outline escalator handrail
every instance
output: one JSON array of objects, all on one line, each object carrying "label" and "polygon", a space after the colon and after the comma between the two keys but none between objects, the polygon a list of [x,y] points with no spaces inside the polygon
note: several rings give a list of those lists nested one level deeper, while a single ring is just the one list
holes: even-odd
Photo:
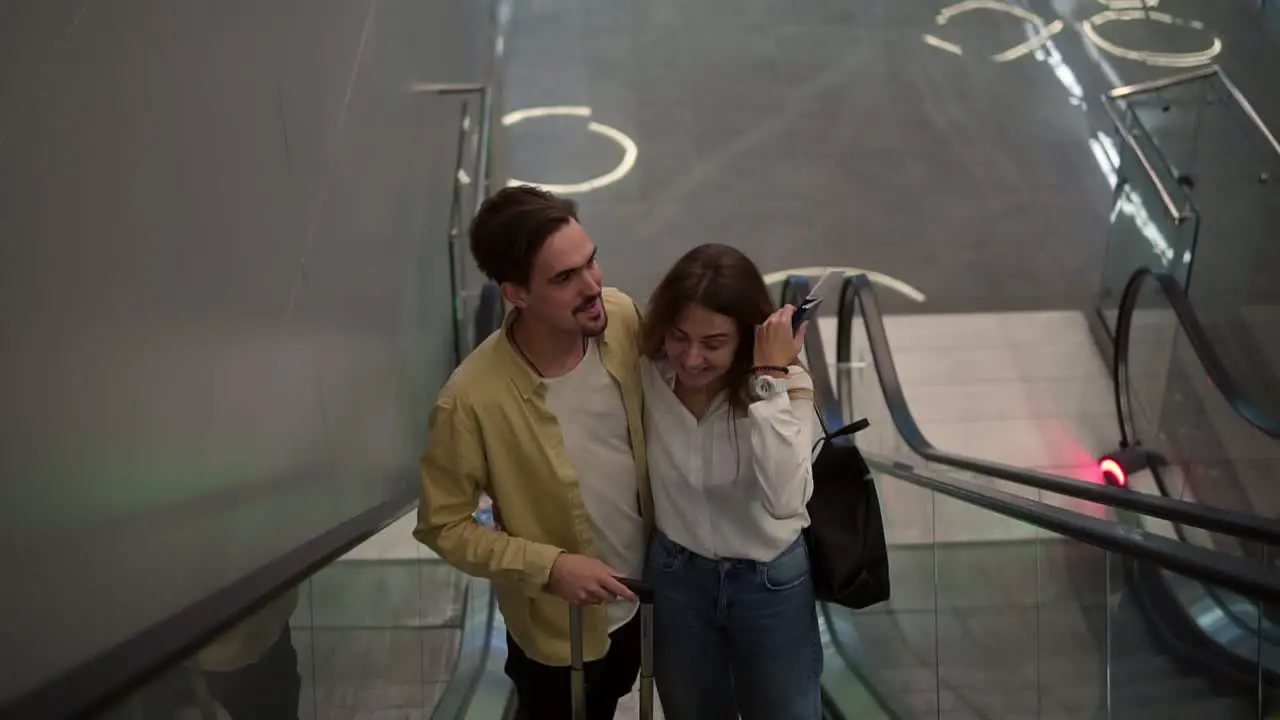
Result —
[{"label": "escalator handrail", "polygon": [[1146,266],[1133,271],[1126,283],[1118,309],[1112,360],[1112,372],[1115,383],[1115,403],[1122,447],[1127,447],[1137,440],[1132,423],[1130,387],[1128,376],[1133,319],[1146,281],[1153,281],[1173,311],[1181,330],[1185,334],[1209,380],[1239,417],[1267,436],[1280,440],[1280,422],[1249,397],[1223,361],[1198,318],[1181,284],[1170,274]]},{"label": "escalator handrail", "polygon": [[[419,499],[416,486],[346,521],[264,565],[230,585],[206,597],[27,692],[0,707],[0,717],[79,717],[96,715],[138,690],[168,669],[197,653],[211,642],[378,533],[415,508]],[[475,320],[476,344],[500,327],[503,316],[501,298],[496,286],[484,288]]]},{"label": "escalator handrail", "polygon": [[[1139,529],[1082,514],[961,479],[942,480],[922,474],[907,464],[863,453],[870,468],[881,476],[887,475],[914,485],[1093,546],[1121,554],[1127,559],[1140,559],[1198,582],[1207,590],[1219,588],[1234,591],[1263,602],[1279,590],[1280,574],[1270,565],[1192,545]],[[819,414],[840,423],[846,420],[825,365],[825,352],[819,336],[811,337],[805,348],[809,362],[818,361],[820,370],[814,372],[815,397],[827,407],[819,407]],[[807,280],[797,277],[793,287],[784,287],[784,301],[793,301],[807,290]],[[840,348],[848,348],[850,324],[844,321],[850,314],[842,308]],[[841,362],[849,363],[848,350],[844,350]],[[845,436],[835,442],[853,442]]]},{"label": "escalator handrail", "polygon": [[1149,495],[979,459],[937,448],[925,437],[911,411],[895,367],[880,308],[872,282],[866,275],[858,274],[845,279],[841,291],[838,326],[837,359],[842,366],[850,362],[853,318],[856,304],[860,304],[875,368],[889,413],[898,433],[914,452],[929,461],[998,478],[1050,492],[1121,508],[1170,521],[1232,536],[1272,544],[1280,543],[1280,521],[1156,495]]},{"label": "escalator handrail", "polygon": [[[905,464],[864,453],[868,466],[879,475],[887,475],[914,485],[1037,527],[1058,535],[1131,558],[1145,560],[1196,581],[1230,589],[1260,603],[1273,603],[1280,599],[1280,569],[1249,559],[1196,546],[1109,520],[1098,518],[957,478],[944,481],[921,473]],[[852,441],[845,437],[832,442]]]},{"label": "escalator handrail", "polygon": [[[869,467],[878,474],[890,476],[908,483],[1081,542],[1130,557],[1145,560],[1203,583],[1210,583],[1233,590],[1258,601],[1270,603],[1280,599],[1280,570],[1270,565],[1189,544],[1112,521],[1098,518],[957,478],[942,480],[922,474],[908,464],[863,453]],[[828,373],[814,370],[812,374],[820,415],[826,418],[842,416]],[[783,302],[793,303],[807,291],[807,278],[788,278],[783,289]],[[806,358],[811,364],[824,356],[825,350],[815,327],[811,325],[805,348]],[[863,274],[846,279],[845,287],[866,291],[875,302],[869,279]],[[902,398],[901,408],[921,439],[921,435]],[[876,341],[887,347],[887,338],[881,321]],[[1088,485],[1079,481],[1045,476],[1056,483]],[[878,306],[872,306],[864,315],[880,320]],[[853,443],[853,438],[846,435],[830,441],[838,443]],[[841,316],[845,316],[845,298],[842,293]],[[892,358],[886,357],[886,367],[892,371]]]},{"label": "escalator handrail", "polygon": [[416,489],[394,497],[338,525],[269,562],[222,589],[203,598],[0,706],[0,717],[86,717],[100,714],[171,668],[179,664],[319,571],[373,536],[413,509],[418,500]]}]

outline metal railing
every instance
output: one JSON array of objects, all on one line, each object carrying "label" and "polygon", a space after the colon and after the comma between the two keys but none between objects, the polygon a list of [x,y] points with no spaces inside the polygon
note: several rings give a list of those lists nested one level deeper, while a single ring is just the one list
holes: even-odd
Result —
[{"label": "metal railing", "polygon": [[1215,64],[1168,77],[1114,88],[1102,95],[1104,109],[1115,126],[1121,138],[1134,154],[1155,187],[1162,203],[1175,224],[1181,224],[1191,216],[1179,208],[1174,200],[1174,195],[1162,181],[1152,161],[1144,151],[1118,112],[1116,107],[1121,101],[1202,80],[1216,78],[1273,151],[1280,157],[1280,142],[1243,93],[1220,66]]}]

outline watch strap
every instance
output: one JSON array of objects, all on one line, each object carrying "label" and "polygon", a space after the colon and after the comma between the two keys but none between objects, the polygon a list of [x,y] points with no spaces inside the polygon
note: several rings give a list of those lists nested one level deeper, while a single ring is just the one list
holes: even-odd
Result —
[{"label": "watch strap", "polygon": [[787,367],[767,365],[762,365],[760,366],[756,366],[752,368],[752,373],[771,372],[778,372],[785,375],[789,373]]},{"label": "watch strap", "polygon": [[765,374],[755,374],[751,383],[749,395],[756,401],[765,400],[787,393],[788,383],[786,379],[775,378]]}]

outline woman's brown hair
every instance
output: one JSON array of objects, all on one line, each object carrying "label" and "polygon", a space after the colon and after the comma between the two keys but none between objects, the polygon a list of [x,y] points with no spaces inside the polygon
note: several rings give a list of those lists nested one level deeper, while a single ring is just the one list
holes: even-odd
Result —
[{"label": "woman's brown hair", "polygon": [[641,351],[647,357],[655,360],[663,358],[665,339],[678,321],[682,312],[691,305],[698,305],[733,320],[738,330],[738,346],[723,379],[732,405],[741,410],[749,404],[748,386],[753,363],[755,329],[774,312],[775,306],[757,266],[742,252],[728,245],[709,243],[694,248],[681,257],[668,272],[651,295],[641,335]]}]

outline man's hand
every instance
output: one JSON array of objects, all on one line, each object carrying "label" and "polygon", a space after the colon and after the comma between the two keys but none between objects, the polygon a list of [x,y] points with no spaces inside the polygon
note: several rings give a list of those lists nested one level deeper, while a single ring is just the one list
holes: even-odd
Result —
[{"label": "man's hand", "polygon": [[582,605],[610,602],[620,598],[634,601],[637,597],[617,579],[622,575],[597,559],[589,556],[564,553],[557,557],[551,569],[548,585],[550,591],[571,604]]}]

